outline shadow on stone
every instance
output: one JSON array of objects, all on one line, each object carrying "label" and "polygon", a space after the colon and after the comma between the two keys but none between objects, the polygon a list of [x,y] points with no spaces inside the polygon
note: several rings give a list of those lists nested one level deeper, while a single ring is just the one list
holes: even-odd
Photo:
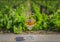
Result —
[{"label": "shadow on stone", "polygon": [[16,37],[16,42],[24,41],[24,37]]}]

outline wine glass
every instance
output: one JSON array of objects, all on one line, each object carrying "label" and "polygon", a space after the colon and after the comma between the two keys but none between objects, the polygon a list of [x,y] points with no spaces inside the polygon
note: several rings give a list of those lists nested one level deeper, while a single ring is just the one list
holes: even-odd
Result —
[{"label": "wine glass", "polygon": [[35,20],[30,18],[26,20],[26,25],[30,32],[32,31],[30,30],[34,27],[35,23]]}]

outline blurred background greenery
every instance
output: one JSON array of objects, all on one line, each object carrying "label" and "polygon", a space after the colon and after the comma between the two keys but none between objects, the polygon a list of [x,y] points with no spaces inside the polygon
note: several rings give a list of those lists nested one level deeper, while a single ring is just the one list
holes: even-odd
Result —
[{"label": "blurred background greenery", "polygon": [[[0,0],[0,31],[3,30],[4,32],[8,32],[9,31],[15,33],[22,33],[24,31],[28,31],[28,29],[26,25],[25,26],[25,21],[27,18],[26,17],[27,15],[28,3],[27,4],[28,0]],[[47,30],[52,31],[60,31],[60,0],[29,0],[31,5],[30,4],[32,15],[34,16],[32,16],[36,21],[35,25],[32,30],[34,30],[32,31],[36,30],[34,31],[41,30],[49,31]]]}]

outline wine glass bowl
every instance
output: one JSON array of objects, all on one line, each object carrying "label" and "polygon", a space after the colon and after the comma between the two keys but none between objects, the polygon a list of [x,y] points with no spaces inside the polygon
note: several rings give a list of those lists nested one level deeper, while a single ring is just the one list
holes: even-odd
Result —
[{"label": "wine glass bowl", "polygon": [[33,19],[27,19],[26,21],[26,25],[30,31],[32,29],[35,23],[35,20]]}]

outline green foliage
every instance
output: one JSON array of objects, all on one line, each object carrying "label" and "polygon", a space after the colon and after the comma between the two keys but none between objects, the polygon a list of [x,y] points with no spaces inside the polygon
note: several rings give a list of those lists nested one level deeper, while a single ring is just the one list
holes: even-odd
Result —
[{"label": "green foliage", "polygon": [[34,11],[34,14],[36,18],[36,23],[34,28],[37,30],[43,30],[41,29],[47,30],[48,25],[47,24],[48,20],[48,16],[44,14],[41,14],[39,8],[39,6],[34,3],[31,5],[34,7],[32,7]]},{"label": "green foliage", "polygon": [[59,30],[60,32],[60,9],[58,10],[57,11],[53,16],[51,21],[55,24],[56,31],[57,30]]},{"label": "green foliage", "polygon": [[34,12],[34,16],[36,17],[36,23],[34,29],[39,30],[37,29],[41,29],[41,25],[40,27],[42,20],[42,15],[40,13],[39,7],[34,3],[32,3],[32,8]]},{"label": "green foliage", "polygon": [[[26,10],[22,9],[22,7],[26,7],[24,5],[27,5],[25,4],[24,3],[21,5],[22,2],[24,2],[24,1],[21,1],[22,0],[18,1],[17,4],[15,0],[13,2],[12,0],[9,1],[9,4],[8,1],[3,1],[4,3],[2,3],[2,0],[0,2],[1,2],[1,4],[3,4],[3,5],[0,5],[1,6],[2,6],[0,10],[0,28],[4,29],[5,28],[6,30],[10,30],[10,31],[13,30],[14,31],[14,33],[21,33],[22,32],[22,29],[24,25],[24,22],[26,18],[25,18],[25,15],[22,16],[21,14],[25,14],[25,13],[21,13],[24,12]],[[19,28],[17,29],[17,28]],[[21,3],[20,2],[21,2]],[[8,4],[7,3],[8,3]],[[15,8],[14,8],[15,7]]]},{"label": "green foliage", "polygon": [[22,33],[22,27],[20,23],[19,27],[14,26],[14,33],[19,34],[17,33]]},{"label": "green foliage", "polygon": [[60,10],[56,10],[58,11],[54,14],[54,22],[56,26],[60,27]]},{"label": "green foliage", "polygon": [[[25,21],[27,18],[26,19],[27,9],[28,9],[27,0],[18,0],[18,1],[17,0],[14,0],[12,1],[12,0],[7,1],[7,0],[4,0],[4,1],[1,0],[0,2],[0,30],[5,28],[6,30],[10,30],[10,31],[12,30],[13,32],[18,34],[18,33],[22,33],[22,31],[25,31],[28,30],[24,20]],[[32,30],[55,30],[56,29],[56,30],[60,30],[60,4],[59,4],[59,0],[54,0],[54,1],[51,1],[51,0],[48,1],[46,0],[38,0],[36,1],[36,0],[30,0],[31,1],[31,9],[33,11],[33,16],[32,16],[36,21],[35,25]],[[39,6],[40,6],[40,4],[43,5],[44,7],[47,7],[50,13],[50,11],[55,12],[54,13],[48,16],[48,15],[45,14],[45,13],[43,13],[42,14],[40,13],[40,7]],[[48,2],[46,3],[46,2]],[[58,6],[56,7],[56,6]],[[48,4],[47,3],[48,3]]]}]

